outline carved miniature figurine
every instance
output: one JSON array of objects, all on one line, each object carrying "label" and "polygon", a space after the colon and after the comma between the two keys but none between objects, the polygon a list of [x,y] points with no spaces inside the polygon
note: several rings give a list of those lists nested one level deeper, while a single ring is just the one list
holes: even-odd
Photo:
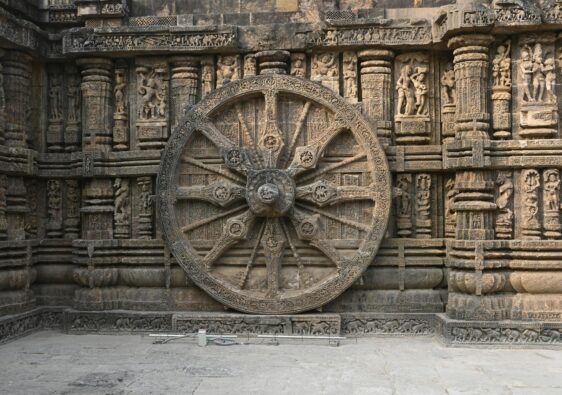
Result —
[{"label": "carved miniature figurine", "polygon": [[499,45],[496,50],[496,54],[493,60],[492,65],[493,87],[511,87],[511,69],[510,65],[511,61],[510,56],[511,45],[511,41],[509,40],[503,45]]},{"label": "carved miniature figurine", "polygon": [[126,84],[124,72],[120,70],[116,72],[115,77],[114,97],[115,99],[115,112],[121,114],[126,113],[126,107],[125,92]]},{"label": "carved miniature figurine", "polygon": [[304,54],[296,54],[292,57],[291,70],[291,75],[298,77],[304,78],[306,70],[305,69],[305,65]]},{"label": "carved miniature figurine", "polygon": [[322,76],[331,77],[336,77],[338,74],[336,64],[337,59],[334,53],[326,52],[315,57],[315,60],[312,65],[313,73],[315,77],[314,80],[320,80]]},{"label": "carved miniature figurine", "polygon": [[560,208],[560,185],[561,183],[559,173],[557,170],[546,170],[544,176],[544,202],[545,210],[554,211],[558,211]]},{"label": "carved miniature figurine", "polygon": [[213,82],[212,67],[210,64],[206,63],[203,65],[202,72],[202,86],[203,96],[209,93],[213,90],[213,85],[212,87]]},{"label": "carved miniature figurine", "polygon": [[52,74],[50,81],[49,96],[50,120],[62,120],[62,102],[61,85],[60,76],[57,74]]},{"label": "carved miniature figurine", "polygon": [[543,59],[543,53],[541,43],[536,43],[533,53],[533,65],[532,69],[533,73],[533,100],[538,102],[542,102],[544,97],[546,81],[545,83],[545,73]]},{"label": "carved miniature figurine", "polygon": [[555,90],[556,77],[555,70],[555,65],[554,58],[550,57],[545,60],[543,70],[545,74],[545,83],[546,97],[546,101],[551,103],[556,101]]},{"label": "carved miniature figurine", "polygon": [[397,114],[400,115],[412,115],[415,113],[415,109],[414,94],[411,88],[411,77],[413,73],[413,67],[409,64],[403,66],[400,73],[400,76],[396,84],[396,89],[398,93]]},{"label": "carved miniature figurine", "polygon": [[253,76],[257,74],[257,72],[256,59],[254,55],[246,55],[244,59],[244,75],[245,77],[249,76]]},{"label": "carved miniature figurine", "polygon": [[147,77],[142,72],[138,72],[142,79],[141,81],[141,85],[138,90],[138,91],[142,98],[142,107],[140,113],[141,118],[146,119],[152,119],[157,118],[158,113],[157,104],[158,99],[157,96],[158,88],[158,84],[155,79],[155,73],[153,72]]},{"label": "carved miniature figurine", "polygon": [[67,91],[68,109],[68,121],[73,122],[79,121],[80,117],[81,103],[80,104],[81,94],[79,85],[69,86]]},{"label": "carved miniature figurine", "polygon": [[450,104],[456,104],[456,97],[455,76],[453,66],[449,63],[446,67],[443,73],[441,78],[442,94],[442,100],[445,105]]},{"label": "carved miniature figurine", "polygon": [[127,181],[120,178],[116,178],[113,185],[115,193],[115,205],[114,218],[116,223],[119,224],[127,223],[129,218],[128,209],[129,190],[129,186]]},{"label": "carved miniature figurine", "polygon": [[496,199],[496,204],[499,211],[496,217],[495,225],[496,231],[496,237],[502,239],[508,239],[512,237],[513,212],[509,207],[514,188],[510,172],[499,172],[498,176],[496,180],[496,184],[498,187],[498,195]]},{"label": "carved miniature figurine", "polygon": [[345,84],[344,85],[344,91],[346,97],[355,98],[357,95],[357,81],[356,83],[357,77],[356,67],[357,61],[352,53],[346,53],[344,57],[344,72],[343,70]]},{"label": "carved miniature figurine", "polygon": [[534,97],[531,93],[531,83],[533,78],[534,66],[533,62],[531,59],[531,51],[530,47],[526,45],[521,50],[521,58],[519,66],[520,71],[522,98],[523,101],[532,102],[534,101]]},{"label": "carved miniature figurine", "polygon": [[418,67],[415,71],[410,78],[415,88],[416,110],[417,115],[423,115],[427,114],[427,102],[428,88],[425,82],[427,71],[427,69],[423,67]]},{"label": "carved miniature figurine", "polygon": [[411,185],[411,181],[408,177],[404,176],[399,176],[397,180],[396,186],[398,190],[397,193],[399,198],[398,201],[398,212],[400,216],[409,216],[411,212],[411,197],[410,193]]},{"label": "carved miniature figurine", "polygon": [[540,182],[538,173],[535,171],[528,171],[525,177],[524,182],[524,188],[525,194],[524,203],[527,214],[524,221],[528,224],[526,225],[538,223],[537,215],[538,213],[538,191],[540,187]]},{"label": "carved miniature figurine", "polygon": [[239,68],[237,58],[236,56],[224,56],[219,58],[218,65],[218,77],[222,84],[222,86],[234,80],[238,79]]}]

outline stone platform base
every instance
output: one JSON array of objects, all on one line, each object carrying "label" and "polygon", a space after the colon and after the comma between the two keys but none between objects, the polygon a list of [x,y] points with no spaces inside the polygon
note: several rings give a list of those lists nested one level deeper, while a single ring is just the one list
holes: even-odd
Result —
[{"label": "stone platform base", "polygon": [[461,345],[562,345],[562,322],[548,322],[512,321],[508,320],[502,321],[472,321],[456,320],[448,318],[445,314],[437,314],[436,327],[435,329],[438,336],[446,345],[456,346]]},{"label": "stone platform base", "polygon": [[100,312],[94,311],[79,311],[63,308],[38,308],[27,312],[0,318],[0,343],[8,341],[41,329],[61,329],[67,333],[100,333],[104,334],[125,333],[194,333],[201,329],[206,329],[209,334],[224,334],[255,335],[264,334],[362,337],[367,336],[434,336],[448,346],[479,345],[492,346],[496,345],[523,346],[562,346],[562,322],[556,321],[533,322],[527,321],[464,321],[447,318],[445,314],[421,313],[328,313],[289,315],[252,315],[237,313],[165,312],[145,312],[118,310]]}]

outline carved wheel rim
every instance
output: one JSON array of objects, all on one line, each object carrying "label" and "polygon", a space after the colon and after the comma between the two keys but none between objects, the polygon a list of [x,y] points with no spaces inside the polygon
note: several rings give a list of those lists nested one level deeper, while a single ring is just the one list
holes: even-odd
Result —
[{"label": "carved wheel rim", "polygon": [[166,242],[173,255],[192,281],[220,302],[239,311],[268,314],[294,313],[317,308],[334,299],[358,279],[373,259],[386,230],[390,209],[390,175],[384,152],[370,124],[345,100],[319,84],[285,75],[263,75],[232,82],[208,95],[186,115],[171,137],[164,152],[157,183],[158,208]]}]

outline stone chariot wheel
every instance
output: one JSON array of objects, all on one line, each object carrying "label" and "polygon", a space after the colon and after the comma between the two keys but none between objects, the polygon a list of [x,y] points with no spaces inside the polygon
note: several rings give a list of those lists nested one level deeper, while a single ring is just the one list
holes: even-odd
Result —
[{"label": "stone chariot wheel", "polygon": [[158,178],[158,206],[166,241],[175,258],[195,283],[223,304],[241,311],[266,314],[296,313],[319,307],[337,297],[359,277],[373,259],[386,230],[391,202],[390,175],[384,152],[368,122],[350,105],[330,90],[316,83],[283,75],[263,75],[232,82],[210,94],[189,112],[173,134],[164,153]]}]

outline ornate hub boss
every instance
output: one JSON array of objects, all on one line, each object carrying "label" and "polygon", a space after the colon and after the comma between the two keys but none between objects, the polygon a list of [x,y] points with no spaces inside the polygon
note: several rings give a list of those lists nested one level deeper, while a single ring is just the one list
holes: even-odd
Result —
[{"label": "ornate hub boss", "polygon": [[195,283],[225,305],[243,311],[257,313],[293,313],[318,307],[335,298],[357,279],[373,259],[385,231],[390,209],[390,175],[384,152],[368,122],[351,106],[328,89],[311,82],[283,75],[264,75],[233,82],[207,96],[192,109],[170,139],[164,154],[158,180],[159,209],[166,240],[174,256]]}]

